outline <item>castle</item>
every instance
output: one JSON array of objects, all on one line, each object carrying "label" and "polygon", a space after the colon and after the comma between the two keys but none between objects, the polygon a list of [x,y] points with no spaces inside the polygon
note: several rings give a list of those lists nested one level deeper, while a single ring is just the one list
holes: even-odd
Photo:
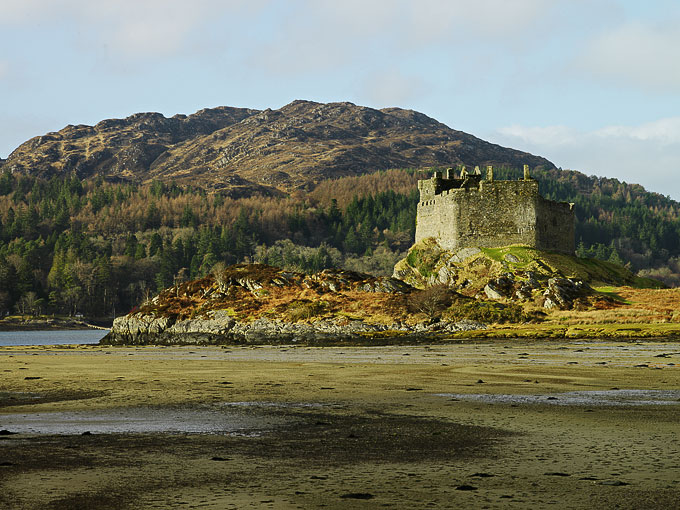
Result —
[{"label": "castle", "polygon": [[538,249],[570,253],[574,253],[574,215],[573,204],[548,200],[540,196],[538,182],[530,177],[528,165],[524,165],[524,180],[493,180],[493,166],[488,166],[486,180],[477,166],[470,174],[464,166],[457,178],[454,169],[447,169],[446,174],[436,171],[431,179],[419,181],[420,201],[417,207],[416,242],[426,238],[434,237],[443,248],[452,250],[465,247],[497,247],[515,244],[530,246]]}]

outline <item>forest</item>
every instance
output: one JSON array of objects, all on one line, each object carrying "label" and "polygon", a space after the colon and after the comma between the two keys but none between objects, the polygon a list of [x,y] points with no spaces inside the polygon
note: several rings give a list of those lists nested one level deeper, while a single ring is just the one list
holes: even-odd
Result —
[{"label": "forest", "polygon": [[[390,274],[394,263],[405,255],[414,238],[418,178],[426,178],[432,170],[399,169],[321,182],[312,192],[296,192],[284,198],[261,197],[231,198],[227,195],[158,181],[143,185],[107,181],[101,178],[83,181],[73,175],[46,179],[7,173],[0,174],[0,313],[82,315],[93,318],[110,318],[127,313],[140,302],[172,284],[209,273],[216,263],[261,262],[309,273],[333,266],[377,274]],[[540,182],[541,193],[549,199],[575,202],[577,255],[623,263],[639,274],[655,277],[670,285],[680,285],[680,204],[667,197],[647,192],[641,186],[566,170],[535,170],[532,175]],[[519,169],[497,169],[497,178],[520,178]]]}]

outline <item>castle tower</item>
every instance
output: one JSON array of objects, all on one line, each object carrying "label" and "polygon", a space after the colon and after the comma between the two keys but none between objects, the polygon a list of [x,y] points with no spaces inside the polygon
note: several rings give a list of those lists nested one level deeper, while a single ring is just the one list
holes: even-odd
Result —
[{"label": "castle tower", "polygon": [[524,180],[494,180],[493,167],[487,165],[487,179],[483,179],[477,166],[473,175],[463,171],[459,180],[447,173],[447,179],[438,171],[431,179],[419,181],[420,199],[417,210],[416,229],[416,242],[426,238],[434,237],[443,248],[453,250],[465,247],[496,247],[518,244],[544,250],[574,253],[574,215],[573,204],[550,201],[540,195],[538,182],[530,177],[528,165],[524,165]]}]

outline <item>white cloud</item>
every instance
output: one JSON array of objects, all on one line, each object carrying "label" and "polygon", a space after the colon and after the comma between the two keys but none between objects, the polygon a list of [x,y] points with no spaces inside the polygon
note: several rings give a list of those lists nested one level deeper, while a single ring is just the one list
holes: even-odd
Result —
[{"label": "white cloud", "polygon": [[41,12],[45,7],[49,7],[49,2],[42,0],[3,0],[0,4],[0,23],[5,25],[13,23],[26,21],[30,16],[31,12]]},{"label": "white cloud", "polygon": [[515,0],[511,2],[504,0],[478,0],[474,2],[467,0],[450,1],[444,0],[421,0],[410,3],[411,9],[410,16],[414,29],[418,30],[420,37],[434,37],[446,34],[453,35],[457,32],[462,32],[466,34],[474,34],[478,37],[504,38],[510,35],[515,38],[522,37],[522,30],[532,25],[539,19],[546,15],[551,8],[551,3],[540,0]]},{"label": "white cloud", "polygon": [[566,145],[572,145],[578,141],[579,133],[571,128],[561,125],[542,127],[526,127],[518,125],[513,125],[500,129],[498,132],[502,137],[515,140],[532,145],[556,147]]},{"label": "white cloud", "polygon": [[642,124],[638,126],[611,126],[595,131],[595,134],[601,137],[608,138],[628,139],[654,142],[663,145],[680,144],[680,117],[670,117],[647,123]]},{"label": "white cloud", "polygon": [[647,89],[675,91],[680,85],[680,32],[677,27],[680,22],[679,17],[655,24],[637,21],[624,24],[604,32],[589,42],[582,53],[577,57],[576,66],[587,71],[597,77],[615,81],[620,81]]},{"label": "white cloud", "polygon": [[428,74],[426,68],[431,65],[455,67],[457,71],[471,73],[491,68],[490,60],[503,60],[508,47],[531,43],[546,24],[545,20],[563,0],[548,2],[541,0],[476,0],[343,0],[301,0],[285,2],[273,0],[271,7],[287,6],[277,23],[267,34],[260,33],[244,42],[240,49],[248,66],[287,77],[310,73],[351,73],[364,83],[375,81],[371,86],[380,97],[385,95],[377,90],[390,78],[375,79],[376,68],[398,69],[404,75]]},{"label": "white cloud", "polygon": [[531,127],[511,126],[501,129],[490,137],[494,142],[531,152],[546,157],[558,166],[582,171],[589,174],[618,178],[627,182],[640,183],[648,189],[680,200],[680,181],[676,178],[680,167],[680,117],[670,117],[634,126],[609,126],[590,131],[582,131],[564,126]]},{"label": "white cloud", "polygon": [[94,43],[107,46],[111,52],[127,58],[168,55],[175,52],[186,42],[190,35],[225,14],[233,14],[237,19],[268,4],[270,0],[193,0],[189,2],[182,0],[126,0],[104,1],[80,0],[1,0],[0,5],[0,26],[39,24],[43,20],[68,20],[77,24],[80,37],[93,37],[94,41],[87,40],[86,44]]}]

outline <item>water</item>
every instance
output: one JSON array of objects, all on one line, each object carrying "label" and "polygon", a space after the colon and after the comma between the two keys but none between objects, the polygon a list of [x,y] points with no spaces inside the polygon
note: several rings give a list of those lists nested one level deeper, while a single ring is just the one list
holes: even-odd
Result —
[{"label": "water", "polygon": [[108,332],[108,330],[50,330],[46,331],[0,331],[0,347],[5,346],[21,346],[44,345],[79,344],[97,344]]},{"label": "water", "polygon": [[114,409],[61,412],[22,413],[0,415],[0,429],[7,429],[12,432],[34,434],[76,435],[88,432],[98,434],[121,433],[190,433],[239,435],[256,436],[296,420],[290,417],[278,416],[264,412],[250,412],[221,406],[219,407],[190,407],[168,408],[138,407]]},{"label": "water", "polygon": [[623,389],[619,390],[589,391],[578,391],[549,394],[526,395],[512,394],[460,394],[446,393],[436,395],[463,401],[474,401],[487,403],[518,404],[545,404],[567,406],[630,406],[653,405],[680,405],[680,390],[644,390]]}]

